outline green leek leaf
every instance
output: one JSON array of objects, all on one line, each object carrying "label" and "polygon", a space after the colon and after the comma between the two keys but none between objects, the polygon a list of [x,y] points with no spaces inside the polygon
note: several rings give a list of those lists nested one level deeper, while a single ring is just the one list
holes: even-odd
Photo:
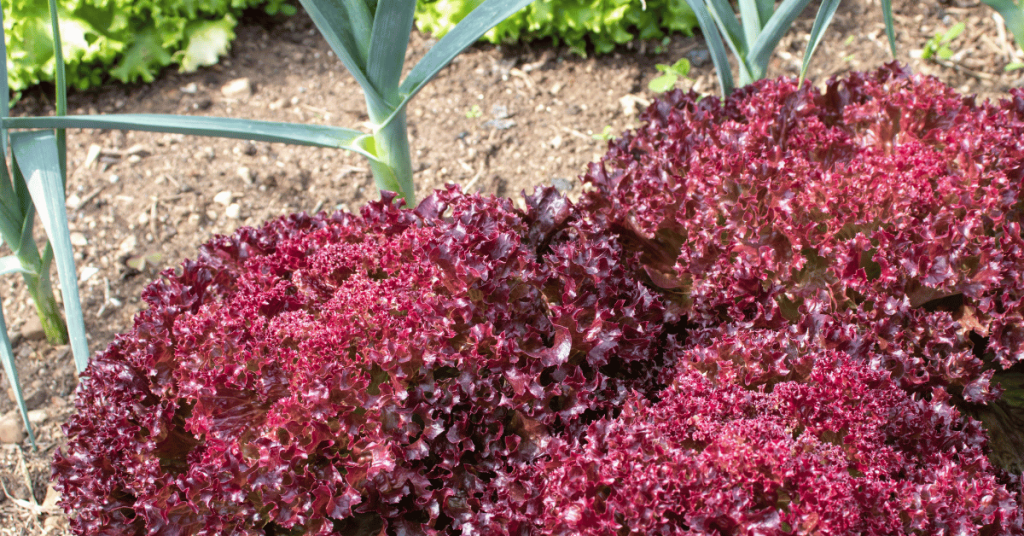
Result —
[{"label": "green leek leaf", "polygon": [[16,256],[11,255],[0,258],[0,275],[5,275],[15,273],[21,273],[35,275],[35,271],[24,268],[19,260]]},{"label": "green leek leaf", "polygon": [[299,0],[332,49],[362,88],[369,108],[374,109],[383,109],[386,105],[383,97],[367,76],[367,65],[373,21],[373,15],[368,5],[362,0]]},{"label": "green leek leaf", "polygon": [[727,97],[734,90],[734,84],[728,59],[724,44],[713,19],[703,0],[685,0],[694,12],[710,53],[723,97]]},{"label": "green leek leaf", "polygon": [[403,98],[397,109],[402,108],[431,80],[461,52],[497,24],[532,2],[534,0],[485,0],[431,48],[414,67],[399,88]]},{"label": "green leek leaf", "polygon": [[88,364],[89,355],[81,305],[77,287],[77,279],[66,213],[63,177],[59,170],[57,140],[54,132],[46,130],[11,133],[11,148],[16,164],[26,178],[26,183],[53,248],[61,283],[65,313],[72,352],[79,372],[83,372]]},{"label": "green leek leaf", "polygon": [[811,58],[820,42],[836,11],[839,5],[841,0],[823,0],[820,6],[810,32],[808,45],[803,58],[799,78],[799,83],[802,84],[806,74]]},{"label": "green leek leaf", "polygon": [[760,28],[763,28],[774,13],[775,9],[775,0],[756,0],[757,9],[760,21]]},{"label": "green leek leaf", "polygon": [[893,58],[897,57],[896,43],[893,18],[892,13],[892,0],[881,0],[881,5],[883,13],[883,17],[885,25],[885,29]]},{"label": "green leek leaf", "polygon": [[[753,43],[761,31],[763,24],[760,17],[760,9],[757,0],[738,0],[742,25],[746,41],[746,43]],[[774,2],[772,2],[772,8],[774,8]]]},{"label": "green leek leaf", "polygon": [[739,50],[737,57],[741,57],[745,56],[749,46],[753,41],[748,41],[745,27],[741,27],[740,23],[729,1],[727,0],[705,0],[712,15],[714,15],[719,25],[719,29],[732,44]]},{"label": "green leek leaf", "polygon": [[27,413],[28,413],[14,360],[12,345],[7,333],[7,325],[1,308],[0,311],[0,357],[6,376],[14,391],[15,397],[20,413],[31,443],[34,449],[36,449],[36,442]]},{"label": "green leek leaf", "polygon": [[784,0],[763,29],[757,40],[751,45],[748,58],[748,62],[754,72],[755,79],[759,79],[765,75],[769,61],[778,43],[807,5],[810,0]]},{"label": "green leek leaf", "polygon": [[1002,16],[1007,27],[1014,36],[1016,42],[1019,47],[1024,48],[1024,6],[1014,0],[982,0],[982,2],[994,9]]},{"label": "green leek leaf", "polygon": [[83,128],[122,129],[222,137],[239,139],[345,149],[353,151],[372,159],[375,157],[361,146],[361,140],[369,136],[361,131],[331,126],[309,125],[230,118],[153,114],[113,114],[92,116],[88,115],[56,117],[10,117],[2,119],[2,126],[7,129],[24,128]]},{"label": "green leek leaf", "polygon": [[724,40],[737,59],[739,74],[739,82],[741,86],[746,85],[757,79],[748,62],[748,47],[730,4],[723,0],[706,0],[706,5],[720,32],[724,34]]},{"label": "green leek leaf", "polygon": [[415,0],[380,0],[374,18],[367,67],[367,76],[389,107],[380,117],[371,118],[374,122],[383,121],[400,103],[399,87],[407,48],[413,24],[416,4]]}]

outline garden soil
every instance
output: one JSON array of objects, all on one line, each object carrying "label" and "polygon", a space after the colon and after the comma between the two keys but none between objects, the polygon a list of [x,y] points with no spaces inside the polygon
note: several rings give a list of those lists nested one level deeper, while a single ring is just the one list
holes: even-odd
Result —
[{"label": "garden soil", "polygon": [[[68,132],[68,208],[90,349],[97,353],[130,327],[144,287],[162,271],[196,255],[197,246],[215,236],[294,212],[353,210],[378,197],[367,164],[357,155],[335,150],[174,135],[104,130]],[[646,88],[658,65],[688,57],[694,71],[676,87],[714,94],[719,90],[701,37],[674,36],[666,42],[633,42],[601,57],[582,57],[548,42],[509,46],[475,45],[454,61],[411,102],[408,116],[418,198],[451,182],[470,192],[511,197],[522,207],[521,192],[552,185],[575,200],[584,190],[577,177],[604,152],[609,137],[637,125],[639,112],[656,96]],[[243,18],[229,56],[218,65],[185,75],[169,71],[148,85],[116,85],[69,95],[71,113],[158,113],[221,116],[366,128],[367,115],[359,89],[304,14],[281,20],[252,11]],[[49,485],[49,462],[64,440],[59,426],[72,410],[77,378],[68,347],[53,347],[44,342],[21,278],[9,276],[0,281],[0,294],[35,429],[38,452],[22,436],[7,378],[0,379],[0,439],[15,440],[0,445],[0,536],[67,533],[68,521],[55,505],[58,494]],[[899,60],[979,99],[999,99],[1024,82],[1023,71],[1003,72],[1006,65],[1024,58],[992,10],[974,0],[925,2],[894,1]],[[848,71],[873,69],[890,59],[878,0],[845,0],[811,65],[809,79],[821,87],[828,78]],[[813,2],[777,50],[768,74],[796,76],[817,6]],[[949,45],[954,56],[940,62],[919,59],[926,42],[962,20],[968,29]],[[52,86],[28,91],[12,112],[15,116],[53,114]],[[413,65],[436,40],[414,32],[406,64]]]}]

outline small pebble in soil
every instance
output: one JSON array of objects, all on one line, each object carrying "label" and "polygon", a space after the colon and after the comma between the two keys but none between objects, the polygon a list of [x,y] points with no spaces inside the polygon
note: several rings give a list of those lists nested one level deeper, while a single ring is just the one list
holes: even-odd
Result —
[{"label": "small pebble in soil", "polygon": [[484,126],[494,128],[498,130],[506,130],[511,128],[515,126],[516,122],[511,119],[494,119],[496,120],[491,120],[484,123]]},{"label": "small pebble in soil", "polygon": [[230,219],[236,219],[236,220],[240,218],[240,205],[237,203],[233,203],[226,207],[225,212],[225,216]]},{"label": "small pebble in soil", "polygon": [[242,166],[238,168],[236,172],[237,176],[242,179],[244,183],[250,185],[254,183],[253,175],[250,168]]},{"label": "small pebble in soil", "polygon": [[66,206],[69,211],[74,211],[81,207],[82,201],[80,197],[76,194],[72,194],[66,198]]},{"label": "small pebble in soil", "polygon": [[250,79],[246,78],[239,78],[226,83],[221,88],[221,92],[224,97],[234,99],[243,99],[252,95],[253,91],[252,85]]},{"label": "small pebble in soil", "polygon": [[25,433],[23,425],[16,411],[12,411],[0,418],[0,443],[9,444],[20,444],[25,438]]},{"label": "small pebble in soil", "polygon": [[512,115],[509,113],[508,106],[496,104],[492,105],[491,112],[492,116],[496,119],[504,119],[509,117]]},{"label": "small pebble in soil", "polygon": [[215,153],[212,147],[208,146],[202,149],[196,153],[195,158],[196,160],[200,160],[204,159],[212,161],[215,157]]},{"label": "small pebble in soil", "polygon": [[234,198],[234,194],[230,191],[221,191],[214,196],[213,201],[216,203],[226,207],[231,204]]},{"label": "small pebble in soil", "polygon": [[79,283],[83,284],[85,283],[100,271],[99,268],[91,266],[87,266],[82,268],[79,278]]},{"label": "small pebble in soil", "polygon": [[187,94],[196,94],[198,91],[198,87],[196,83],[192,82],[192,83],[180,88],[180,91]]},{"label": "small pebble in soil", "polygon": [[88,241],[84,234],[77,232],[71,232],[70,235],[70,241],[72,246],[83,247],[88,245]]}]

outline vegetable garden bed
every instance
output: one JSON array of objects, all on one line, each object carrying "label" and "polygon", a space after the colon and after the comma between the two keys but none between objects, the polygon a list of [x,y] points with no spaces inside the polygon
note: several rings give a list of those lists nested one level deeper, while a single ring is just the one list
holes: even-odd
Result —
[{"label": "vegetable garden bed", "polygon": [[[93,273],[82,285],[92,349],[102,349],[117,332],[125,332],[142,305],[137,299],[159,269],[176,266],[214,233],[225,233],[291,212],[341,207],[356,210],[375,196],[369,171],[358,158],[345,154],[292,147],[92,130],[70,135],[72,179],[69,190],[73,230],[79,233],[79,271]],[[676,37],[667,43],[635,43],[604,57],[586,59],[538,44],[515,47],[480,46],[464,55],[410,107],[414,160],[420,163],[418,197],[450,180],[469,191],[519,198],[519,192],[540,184],[560,187],[576,200],[584,190],[574,178],[606,151],[602,134],[636,127],[637,111],[651,98],[645,84],[656,75],[654,64],[690,56],[697,68],[679,87],[715,92],[709,63],[701,64],[700,39]],[[192,75],[167,74],[151,85],[134,88],[111,88],[72,96],[72,110],[214,114],[352,125],[361,119],[362,102],[350,77],[341,72],[306,18],[283,22],[256,17],[239,28],[240,39],[226,63]],[[920,48],[945,25],[943,17],[970,17],[978,33],[963,36],[980,46],[950,67],[912,60],[914,70],[938,74],[955,87],[995,98],[1003,97],[1015,77],[1000,72],[1013,41],[999,39],[987,7],[897,5],[900,52]],[[40,420],[42,453],[23,452],[37,502],[44,504],[52,452],[63,441],[55,426],[66,418],[75,379],[61,352],[34,341],[29,329],[16,348]],[[887,57],[877,6],[852,2],[843,7],[808,77],[820,83],[828,76],[851,68],[874,68]],[[0,503],[0,525],[35,534],[66,529],[62,515],[37,514],[10,499]],[[13,332],[23,330],[33,312],[19,283],[5,279],[3,295]],[[1,475],[13,497],[29,499],[17,452],[5,449]],[[804,45],[798,32],[784,44],[773,74],[794,74]],[[47,113],[46,97],[30,93],[14,112],[36,115]],[[250,90],[224,94],[226,84],[248,77]],[[431,41],[415,35],[412,55],[421,54]],[[101,148],[94,162],[86,164],[92,145]],[[3,413],[14,409],[8,400],[0,400]],[[806,32],[810,19],[797,25]]]}]

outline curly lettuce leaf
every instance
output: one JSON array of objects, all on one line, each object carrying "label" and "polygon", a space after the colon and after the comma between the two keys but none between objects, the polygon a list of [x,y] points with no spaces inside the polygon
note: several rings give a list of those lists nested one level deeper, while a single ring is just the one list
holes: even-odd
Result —
[{"label": "curly lettuce leaf", "polygon": [[[177,63],[184,72],[215,63],[223,55],[234,36],[233,30],[237,17],[244,9],[261,6],[267,14],[291,16],[297,10],[285,0],[59,0],[58,11],[69,84],[82,90],[115,79],[123,82],[152,81],[161,69]],[[3,2],[5,38],[9,53],[7,60],[10,89],[16,93],[38,83],[53,80],[55,63],[47,2],[37,0],[12,0]]]},{"label": "curly lettuce leaf", "polygon": [[216,64],[221,56],[227,54],[231,42],[235,37],[234,28],[237,21],[230,15],[226,15],[223,19],[215,21],[203,21],[191,24],[186,28],[187,40],[187,46],[175,55],[182,72],[193,72],[202,66],[208,66]]},{"label": "curly lettuce leaf", "polygon": [[[539,0],[503,22],[484,35],[484,40],[494,43],[515,42],[522,38],[535,39],[551,38],[557,43],[564,43],[581,55],[585,55],[589,44],[597,54],[610,53],[615,46],[637,39],[660,39],[670,32],[681,32],[689,34],[696,25],[696,19],[684,0]],[[417,25],[420,30],[440,37],[449,31],[483,0],[421,0],[417,7]]]}]

